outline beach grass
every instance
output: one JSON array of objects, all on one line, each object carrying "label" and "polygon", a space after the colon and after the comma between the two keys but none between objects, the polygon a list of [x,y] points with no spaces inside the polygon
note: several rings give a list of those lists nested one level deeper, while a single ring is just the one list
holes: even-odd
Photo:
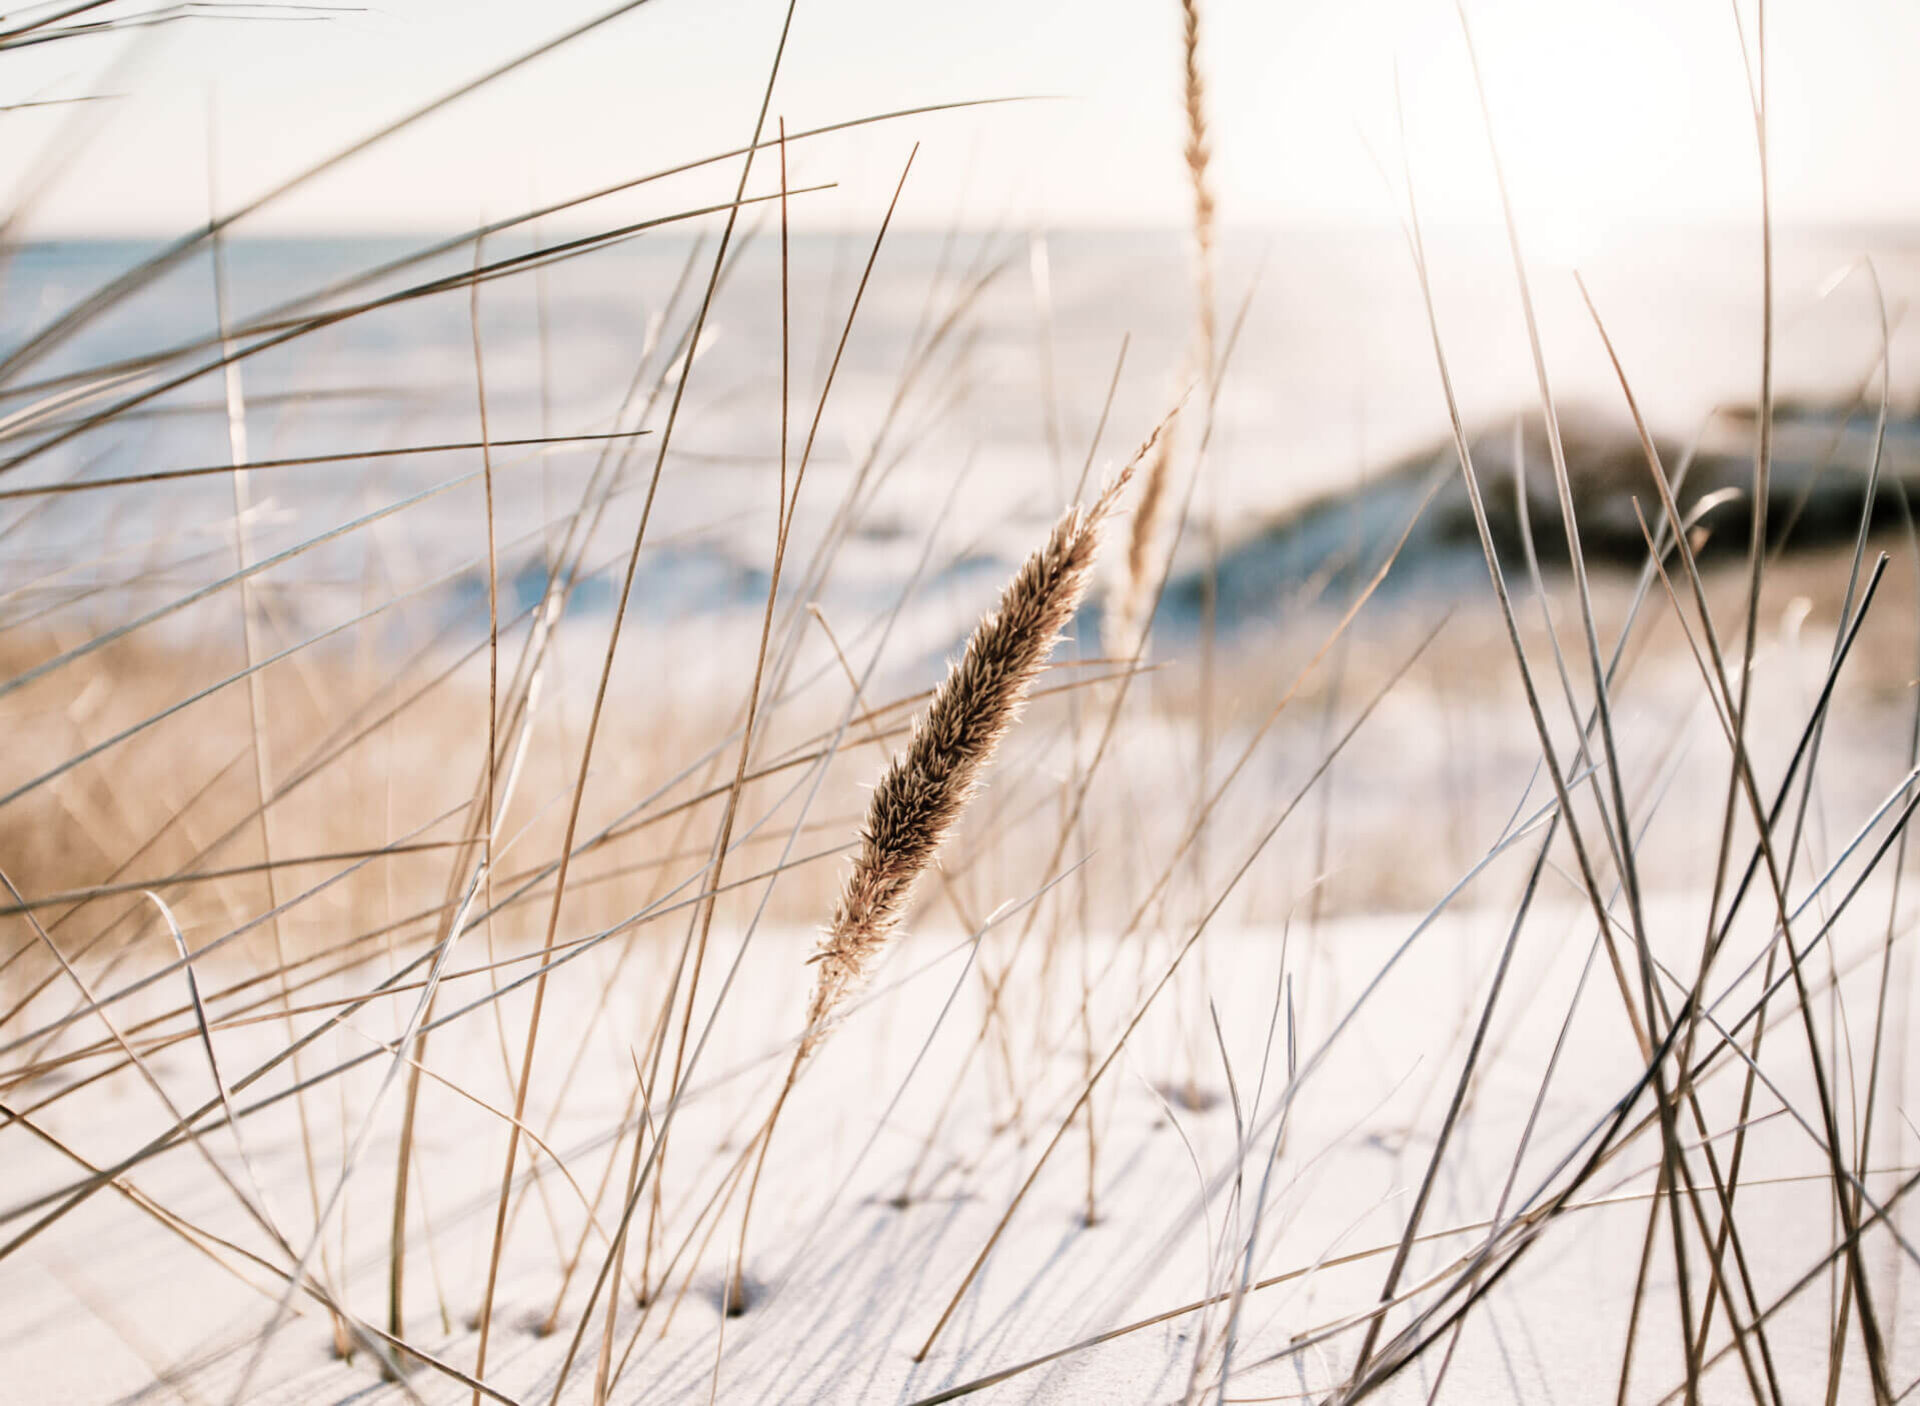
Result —
[{"label": "beach grass", "polygon": [[[791,217],[833,135],[780,111],[788,28],[766,36],[759,105],[712,163],[733,193],[695,206],[633,180],[650,214],[601,220],[603,192],[579,192],[240,306],[227,275],[247,218],[461,102],[449,92],[56,304],[0,354],[0,1286],[0,1356],[25,1399],[88,1401],[1270,1400],[1894,1402],[1920,1374],[1914,1319],[1913,930],[1906,828],[1920,796],[1920,568],[1879,274],[1880,355],[1828,457],[1854,516],[1816,540],[1777,521],[1777,293],[1764,176],[1752,403],[1711,418],[1752,438],[1744,482],[1703,496],[1644,413],[1633,353],[1579,283],[1620,397],[1603,456],[1561,406],[1520,220],[1501,230],[1534,383],[1501,463],[1463,405],[1412,166],[1391,176],[1432,353],[1439,457],[1339,500],[1346,540],[1247,604],[1242,566],[1307,518],[1224,515],[1222,419],[1249,311],[1287,278],[1225,259],[1207,82],[1207,6],[1167,5],[1167,111],[1189,199],[1176,357],[1052,364],[1059,254],[1031,229],[946,232],[927,265],[890,263],[932,106],[858,120],[900,140],[893,197],[824,259],[797,256]],[[329,335],[411,315],[459,317],[459,380],[377,387],[430,408],[374,437],[349,413],[279,454],[248,378],[272,366],[303,415],[326,401]],[[549,280],[582,279],[637,241],[661,253],[607,404],[565,396],[568,327]],[[1000,449],[969,410],[1008,353],[985,300],[1013,288],[1043,334],[1019,363],[1048,440],[1024,493],[1004,500],[965,461]],[[87,338],[204,263],[211,305],[94,358]],[[0,26],[0,52],[142,24],[115,4],[30,12]],[[168,414],[211,426],[222,460],[175,461],[142,438]],[[1760,171],[1766,171],[1765,32],[1744,32]],[[628,4],[474,77],[476,92],[634,8]],[[739,382],[713,369],[719,330],[751,341]],[[538,325],[504,349],[492,309],[511,297]],[[1412,484],[1384,530],[1363,513]]]}]

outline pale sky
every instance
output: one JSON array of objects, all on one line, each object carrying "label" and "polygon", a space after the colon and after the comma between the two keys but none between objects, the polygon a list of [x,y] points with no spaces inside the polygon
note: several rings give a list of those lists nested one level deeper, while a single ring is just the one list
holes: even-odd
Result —
[{"label": "pale sky", "polygon": [[[957,99],[1049,94],[1053,100],[897,122],[794,149],[793,181],[840,183],[795,203],[795,219],[827,227],[875,220],[914,140],[923,143],[901,216],[908,224],[1177,225],[1186,217],[1175,0],[979,0],[963,5],[881,0],[801,0],[772,109],[795,129],[906,106]],[[47,45],[4,53],[4,103],[106,90],[120,93],[93,142],[54,163],[60,175],[27,224],[28,233],[178,232],[207,217],[208,107],[216,113],[218,200],[228,208],[394,117],[608,7],[571,0],[388,0],[312,23],[191,21],[155,32],[136,62],[116,69],[126,36]],[[654,0],[368,153],[242,228],[259,232],[448,229],[740,144],[750,135],[785,0]],[[1516,197],[1534,245],[1574,255],[1635,225],[1754,218],[1758,171],[1734,8],[1725,0],[1465,0]],[[1202,6],[1220,211],[1230,225],[1387,219],[1394,206],[1368,148],[1400,179],[1393,85],[1399,73],[1412,167],[1425,211],[1438,221],[1482,221],[1497,213],[1460,24],[1451,0],[1210,0]],[[1784,221],[1920,220],[1920,167],[1906,150],[1920,123],[1920,9],[1905,0],[1776,0],[1767,11],[1775,205]],[[1,112],[0,181],[8,205],[80,108]],[[731,167],[576,216],[576,223],[613,223],[719,197],[738,177]],[[1751,44],[1754,11],[1740,11]]]}]

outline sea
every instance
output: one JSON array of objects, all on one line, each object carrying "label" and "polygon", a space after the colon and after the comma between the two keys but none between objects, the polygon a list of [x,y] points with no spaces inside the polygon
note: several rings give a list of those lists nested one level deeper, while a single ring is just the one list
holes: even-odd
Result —
[{"label": "sea", "polygon": [[[1765,275],[1759,226],[1644,232],[1585,252],[1578,265],[1530,256],[1518,267],[1500,229],[1431,231],[1421,252],[1395,227],[1228,231],[1215,255],[1213,379],[1196,329],[1200,290],[1191,243],[1175,230],[814,230],[788,237],[759,214],[735,226],[690,367],[684,346],[721,252],[717,220],[609,240],[592,233],[207,239],[173,255],[163,241],[54,241],[15,248],[0,270],[0,622],[95,630],[218,583],[241,562],[315,626],[402,594],[447,618],[484,610],[490,554],[509,610],[536,603],[596,472],[618,474],[618,491],[593,526],[569,617],[590,620],[612,609],[624,556],[647,519],[633,601],[651,619],[699,618],[756,607],[771,572],[784,501],[792,509],[787,581],[842,609],[879,606],[928,573],[972,591],[1028,550],[1063,504],[1125,462],[1173,410],[1176,480],[1217,549],[1313,499],[1362,490],[1369,476],[1445,440],[1451,394],[1469,426],[1493,425],[1536,404],[1543,374],[1559,402],[1623,416],[1622,376],[1655,426],[1682,437],[1714,406],[1753,404],[1761,381]],[[1808,402],[1877,404],[1883,374],[1896,414],[1912,414],[1920,349],[1908,312],[1920,287],[1920,230],[1779,230],[1772,265],[1775,394]],[[838,541],[831,571],[811,580],[800,568],[822,541]],[[1537,318],[1537,367],[1520,268]]]}]

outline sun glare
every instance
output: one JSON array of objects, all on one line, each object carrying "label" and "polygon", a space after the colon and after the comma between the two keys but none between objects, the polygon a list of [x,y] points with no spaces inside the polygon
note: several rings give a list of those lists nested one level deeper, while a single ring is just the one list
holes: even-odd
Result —
[{"label": "sun glare", "polygon": [[[1653,22],[1640,7],[1501,3],[1470,7],[1470,31],[1508,189],[1529,255],[1554,264],[1574,264],[1649,224],[1698,213],[1702,196],[1725,187],[1735,162],[1743,179],[1752,157],[1739,148],[1738,37],[1730,20],[1716,28]],[[1460,22],[1449,8],[1425,5],[1400,12],[1405,23],[1398,52],[1408,151],[1424,207],[1443,219],[1473,223],[1499,218],[1487,137]]]},{"label": "sun glare", "polygon": [[0,36],[0,1405],[451,1406],[932,1406],[937,1402],[1895,1403],[1920,1373],[1920,1128],[1904,1115],[1920,1085],[1920,318],[1917,0],[192,0],[17,0]]}]

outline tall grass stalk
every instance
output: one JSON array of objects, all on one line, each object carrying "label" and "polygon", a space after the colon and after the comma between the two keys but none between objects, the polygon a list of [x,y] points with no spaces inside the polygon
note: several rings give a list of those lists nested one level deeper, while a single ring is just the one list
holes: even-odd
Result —
[{"label": "tall grass stalk", "polygon": [[726,1302],[732,1314],[745,1311],[745,1260],[751,1211],[775,1125],[803,1065],[826,1038],[842,1005],[865,981],[908,909],[914,892],[973,798],[1002,739],[1017,720],[1036,676],[1081,604],[1097,553],[1102,525],[1131,476],[1131,465],[1119,472],[1090,507],[1070,507],[1055,524],[1045,545],[1031,555],[1002,592],[996,609],[979,623],[920,719],[905,750],[893,760],[874,789],[850,874],[810,963],[816,968],[804,1029],[776,1101],[759,1134],[755,1169],[749,1184]]}]

